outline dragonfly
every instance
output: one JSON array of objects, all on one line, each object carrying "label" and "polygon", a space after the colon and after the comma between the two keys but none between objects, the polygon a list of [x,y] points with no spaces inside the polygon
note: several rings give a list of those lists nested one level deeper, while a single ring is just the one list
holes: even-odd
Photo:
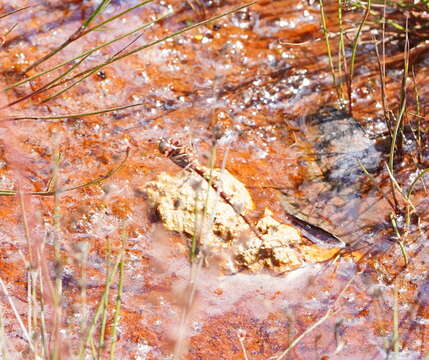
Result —
[{"label": "dragonfly", "polygon": [[[185,170],[194,172],[210,184],[211,186],[228,205],[230,205],[237,215],[240,216],[258,238],[263,241],[262,236],[247,216],[242,213],[233,203],[227,194],[222,191],[214,179],[210,179],[206,170],[199,162],[192,148],[170,138],[161,138],[158,145],[159,151],[175,164]],[[304,236],[313,241],[317,239],[317,243],[322,243],[331,247],[345,247],[345,242],[331,232],[322,228],[322,227],[311,223],[291,210],[287,211],[286,203],[283,199],[282,204],[287,212],[287,216],[291,223],[300,229]]]},{"label": "dragonfly", "polygon": [[181,143],[177,140],[174,140],[170,138],[162,138],[159,140],[158,147],[159,151],[178,166],[188,171],[191,171],[197,174],[211,185],[213,189],[234,211],[239,216],[240,216],[259,240],[264,241],[261,235],[249,219],[233,203],[229,196],[221,190],[220,186],[214,180],[210,178],[206,171],[199,162],[195,153],[192,148]]},{"label": "dragonfly", "polygon": [[[383,158],[383,152],[377,148],[377,144],[365,131],[355,119],[345,112],[330,106],[321,107],[316,113],[306,117],[301,129],[303,141],[313,149],[314,153],[305,160],[302,166],[310,168],[317,164],[319,171],[317,176],[311,176],[294,189],[271,186],[261,186],[276,189],[279,193],[279,201],[289,222],[300,229],[304,236],[316,244],[327,247],[346,247],[352,242],[365,236],[371,236],[370,232],[356,227],[361,222],[365,228],[369,218],[375,225],[380,223],[373,214],[379,215],[376,209],[368,213],[367,218],[359,218],[380,200],[376,195],[369,201],[363,198],[365,194],[365,184],[368,180],[362,168],[370,172],[377,171]],[[159,142],[159,151],[179,167],[194,172],[207,181],[220,196],[248,225],[259,239],[260,235],[249,219],[231,202],[227,194],[220,191],[215,181],[209,181],[209,175],[199,162],[192,148],[172,139],[162,138]],[[351,237],[344,241],[344,236]],[[293,194],[300,194],[299,198]]]}]

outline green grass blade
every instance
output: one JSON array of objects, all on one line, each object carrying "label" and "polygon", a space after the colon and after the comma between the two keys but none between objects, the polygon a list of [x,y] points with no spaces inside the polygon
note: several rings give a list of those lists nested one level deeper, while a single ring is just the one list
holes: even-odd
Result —
[{"label": "green grass blade", "polygon": [[82,58],[75,64],[63,73],[55,78],[47,84],[44,85],[40,88],[34,91],[29,94],[22,97],[12,102],[7,104],[5,107],[9,107],[26,100],[43,92],[50,89],[60,80],[66,76],[81,64],[90,54],[89,54]]},{"label": "green grass blade", "polygon": [[25,6],[27,7],[23,7],[9,12],[4,14],[0,15],[0,19],[2,19],[16,13],[27,9],[33,6]]},{"label": "green grass blade", "polygon": [[[128,158],[129,154],[129,147],[126,152],[126,156],[117,166],[112,169],[106,174],[99,177],[86,183],[72,187],[63,189],[59,189],[42,192],[23,192],[23,195],[44,196],[53,196],[58,194],[75,190],[83,188],[90,186],[99,184],[112,176],[124,165]],[[15,190],[0,190],[0,196],[14,196],[19,193]]]},{"label": "green grass blade", "polygon": [[429,168],[426,168],[426,169],[420,172],[414,180],[409,187],[409,188],[407,192],[407,197],[410,198],[414,189],[416,183],[423,178],[423,176],[429,173]]},{"label": "green grass blade", "polygon": [[[208,19],[186,27],[182,29],[170,34],[163,37],[162,38],[136,48],[136,49],[130,51],[106,61],[96,66],[97,70],[108,65],[124,58],[128,56],[132,55],[152,46],[156,45],[167,40],[175,37],[181,34],[189,31],[193,29],[212,22],[238,11],[242,9],[250,6],[256,3],[256,1],[254,1],[241,6],[240,6],[221,14]],[[86,72],[90,72],[93,68],[86,70]]]},{"label": "green grass blade", "polygon": [[99,30],[104,26],[111,22],[136,9],[140,7],[148,4],[154,1],[155,0],[146,0],[119,13],[109,18],[97,25],[83,32],[81,36],[84,36],[90,32],[94,31]]},{"label": "green grass blade", "polygon": [[[166,36],[160,39],[156,40],[125,53],[121,55],[116,56],[77,75],[81,75],[90,74],[82,78],[65,89],[55,94],[51,97],[45,100],[46,101],[51,98],[59,95],[66,91],[73,86],[80,82],[93,73],[98,70],[108,65],[147,48],[150,47],[186,32],[203,25],[210,23],[230,14],[250,6],[256,2],[251,2],[233,9],[229,11],[192,25],[186,27],[180,30]],[[57,68],[69,62],[70,60],[61,64],[60,64],[53,68],[41,73],[34,75],[34,77],[43,75],[43,74],[51,71],[55,68]],[[4,89],[10,89],[16,86],[20,83],[30,80],[32,76],[24,81],[16,83]],[[77,58],[81,58],[82,54],[77,57]],[[160,20],[161,18],[155,20],[155,22]],[[164,17],[168,16],[168,14],[163,16]]]},{"label": "green grass blade", "polygon": [[320,7],[320,11],[321,25],[323,32],[326,45],[331,73],[333,84],[336,90],[338,99],[340,99],[339,100],[341,104],[341,95],[338,87],[339,85],[337,82],[335,71],[335,67],[334,66],[332,53],[329,38],[329,32],[327,26],[326,17],[324,9],[323,0],[319,0]]},{"label": "green grass blade", "polygon": [[139,106],[143,106],[145,103],[141,102],[143,103],[139,103],[110,108],[109,108],[82,113],[66,114],[62,115],[40,116],[13,115],[9,116],[0,118],[0,122],[10,121],[25,120],[55,120],[68,119],[79,118],[94,115],[118,111]]},{"label": "green grass blade", "polygon": [[391,173],[393,174],[394,158],[396,147],[397,140],[399,132],[406,109],[407,102],[406,91],[406,82],[408,77],[409,65],[409,52],[408,29],[408,17],[407,22],[406,29],[407,27],[406,36],[404,56],[404,68],[402,81],[401,88],[401,93],[400,108],[399,113],[396,117],[395,127],[392,136],[391,145],[390,149],[388,166]]},{"label": "green grass blade", "polygon": [[116,342],[117,342],[117,332],[120,319],[122,300],[125,266],[125,256],[126,246],[128,235],[124,230],[122,236],[122,249],[119,267],[119,274],[118,287],[116,299],[115,309],[115,313],[112,326],[111,345],[110,349],[109,360],[113,360],[114,358]]},{"label": "green grass blade", "polygon": [[358,30],[355,37],[353,41],[350,69],[350,82],[354,81],[353,80],[354,70],[357,51],[358,45],[363,26],[365,23],[370,13],[371,7],[371,0],[368,0],[367,3],[366,12],[365,10],[364,16],[360,24],[359,25]]},{"label": "green grass blade", "polygon": [[[212,22],[245,8],[250,6],[256,3],[256,1],[252,1],[221,14],[208,19],[186,27],[168,35],[162,38],[151,42],[126,53],[120,56],[116,57],[101,64],[97,65],[98,69],[133,54],[162,42],[198,27]],[[109,45],[115,41],[120,40],[117,38],[113,40],[105,43],[99,46],[81,54],[69,60],[63,62],[51,68],[29,77],[25,79],[8,86],[3,89],[4,91],[12,89],[27,82],[44,75],[61,67],[84,56],[89,52],[100,49],[102,47]],[[171,14],[167,14],[153,21],[154,22],[160,21]],[[92,71],[93,68],[91,68],[79,75]],[[133,32],[137,32],[134,29]],[[124,37],[123,35],[121,39]]]},{"label": "green grass blade", "polygon": [[79,359],[85,359],[85,351],[87,347],[91,342],[99,320],[102,315],[103,311],[103,306],[104,302],[108,301],[107,296],[109,292],[110,287],[112,284],[117,273],[121,258],[119,256],[113,267],[108,278],[106,278],[105,287],[101,300],[97,308],[93,318],[89,327],[87,330],[85,338],[83,342],[80,347],[79,354]]},{"label": "green grass blade", "polygon": [[96,51],[108,46],[120,40],[146,28],[162,20],[171,15],[172,14],[168,13],[152,21],[144,24],[130,31],[111,40],[105,42],[74,57],[68,60],[62,62],[48,69],[33,75],[8,86],[2,89],[6,91],[28,82],[60,68],[77,60],[81,58],[89,55]]},{"label": "green grass blade", "polygon": [[76,40],[82,36],[82,34],[85,30],[106,7],[112,0],[102,0],[95,10],[91,14],[88,19],[85,20],[83,24],[79,28],[79,29],[72,34],[69,38],[56,48],[43,57],[36,61],[28,67],[22,72],[24,74],[32,69],[37,66],[41,64],[56,54]]},{"label": "green grass blade", "polygon": [[85,20],[82,26],[82,28],[87,28],[95,19],[98,15],[102,13],[107,6],[108,6],[111,1],[112,0],[102,0],[98,6],[91,14],[88,18],[89,19]]},{"label": "green grass blade", "polygon": [[[99,70],[100,66],[95,66],[91,71],[87,73],[77,80],[63,89],[57,92],[45,99],[40,102],[44,103],[60,95],[84,80]],[[126,48],[130,46],[142,36],[142,34],[138,36],[111,57],[112,58],[118,55],[123,52]],[[70,80],[74,78],[78,77],[79,74],[70,79]],[[65,80],[66,83],[69,80]]]}]

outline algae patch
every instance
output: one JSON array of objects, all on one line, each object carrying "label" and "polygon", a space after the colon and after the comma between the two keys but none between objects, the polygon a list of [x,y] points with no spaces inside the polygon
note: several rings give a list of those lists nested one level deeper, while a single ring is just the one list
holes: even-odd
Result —
[{"label": "algae patch", "polygon": [[[213,169],[211,173],[211,179],[228,199],[234,207],[227,203],[202,176],[192,172],[181,172],[174,176],[162,173],[153,181],[147,183],[140,189],[146,196],[150,204],[157,212],[164,226],[169,230],[185,233],[191,237],[197,236],[201,248],[207,254],[211,255],[228,251],[232,259],[227,266],[221,263],[221,267],[228,267],[231,271],[243,267],[253,271],[258,271],[265,267],[280,272],[289,271],[301,266],[304,262],[319,262],[330,258],[338,250],[319,248],[304,238],[296,228],[279,222],[272,217],[272,212],[266,208],[264,216],[252,227],[242,218],[254,208],[252,198],[244,185],[230,174],[227,170]],[[210,169],[204,168],[208,178],[210,178]]]}]

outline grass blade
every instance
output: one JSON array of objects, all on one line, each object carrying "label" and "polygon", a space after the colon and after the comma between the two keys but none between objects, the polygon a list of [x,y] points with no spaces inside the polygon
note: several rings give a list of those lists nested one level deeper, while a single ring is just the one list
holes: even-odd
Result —
[{"label": "grass blade", "polygon": [[359,41],[363,26],[365,23],[370,13],[371,7],[371,0],[368,0],[367,3],[366,10],[364,14],[364,16],[360,24],[359,25],[358,30],[355,37],[353,41],[350,69],[350,84],[353,80],[354,70],[357,51],[357,46],[358,48]]},{"label": "grass blade", "polygon": [[[203,21],[187,26],[160,39],[151,42],[135,49],[115,58],[98,65],[97,66],[103,67],[123,58],[155,45],[198,27],[210,23],[240,10],[249,7],[257,2],[253,1],[232,9],[226,12]],[[84,56],[88,53],[110,44],[120,39],[116,38],[97,47],[89,50],[69,60],[63,62],[51,68],[41,72],[8,86],[3,89],[4,91],[12,89],[27,82],[44,75],[76,60]],[[169,13],[153,21],[156,22],[170,15]],[[93,68],[91,68],[78,75],[83,75],[88,72],[92,71]]]},{"label": "grass blade", "polygon": [[102,298],[97,308],[91,323],[87,330],[84,342],[81,344],[79,354],[79,359],[85,359],[85,350],[92,340],[94,332],[99,319],[103,312],[103,306],[104,302],[108,301],[107,296],[109,292],[110,287],[112,284],[116,276],[121,260],[119,256],[111,271],[109,276],[106,280],[105,285],[105,289],[103,293]]},{"label": "grass blade", "polygon": [[122,250],[120,259],[119,270],[119,274],[118,287],[116,299],[115,309],[115,313],[112,326],[111,344],[110,351],[109,360],[114,360],[115,349],[117,338],[117,334],[118,326],[120,319],[120,314],[122,302],[123,286],[124,281],[125,263],[125,255],[126,245],[128,234],[124,231],[122,235]]},{"label": "grass blade", "polygon": [[[129,147],[126,152],[126,156],[121,162],[121,163],[112,169],[106,174],[88,182],[83,184],[68,188],[62,189],[51,190],[43,192],[23,192],[22,195],[45,196],[54,196],[58,194],[75,190],[98,184],[102,182],[115,174],[124,164],[127,161],[129,153]],[[0,196],[15,196],[18,192],[15,190],[0,190]]]},{"label": "grass blade", "polygon": [[397,139],[398,135],[406,109],[407,100],[406,97],[406,82],[408,77],[409,61],[409,51],[408,28],[408,16],[406,19],[406,35],[404,57],[404,68],[401,89],[401,97],[399,114],[396,117],[396,121],[394,129],[392,136],[389,158],[388,166],[391,173],[393,174],[394,158],[396,147]]},{"label": "grass blade", "polygon": [[40,116],[13,115],[11,116],[0,118],[0,123],[5,121],[26,120],[55,120],[68,119],[79,118],[94,115],[118,111],[130,108],[144,105],[144,103],[138,103],[134,104],[126,105],[123,106],[104,109],[84,113],[66,114],[62,115]]},{"label": "grass blade", "polygon": [[0,15],[0,19],[2,19],[16,13],[27,9],[33,6],[25,6],[27,7],[23,7],[9,12],[4,14]]},{"label": "grass blade", "polygon": [[[182,29],[165,36],[160,39],[151,42],[147,44],[141,46],[124,54],[115,57],[107,61],[96,66],[97,70],[110,64],[126,57],[132,55],[152,46],[156,45],[167,40],[175,37],[181,34],[189,31],[193,29],[212,22],[245,8],[250,6],[256,3],[256,1],[251,2],[235,8],[219,15],[212,17],[208,19],[186,27]],[[92,71],[92,68],[85,71],[84,73]]]},{"label": "grass blade", "polygon": [[320,6],[320,10],[321,24],[325,40],[328,56],[329,62],[333,84],[336,90],[338,98],[341,104],[341,94],[338,85],[336,77],[335,68],[333,63],[333,59],[329,38],[329,32],[327,27],[326,16],[324,10],[323,0],[319,0]]},{"label": "grass blade", "polygon": [[429,173],[429,168],[426,168],[426,169],[420,172],[414,180],[409,187],[408,191],[407,192],[407,198],[411,198],[410,197],[414,189],[415,184],[421,179],[422,179],[425,174]]},{"label": "grass blade", "polygon": [[84,32],[87,28],[94,20],[106,7],[112,0],[102,0],[96,9],[92,13],[87,20],[86,19],[79,29],[74,33],[64,42],[56,48],[49,53],[32,64],[23,71],[23,75],[24,74],[47,60],[56,54],[69,45],[74,41],[81,37]]},{"label": "grass blade", "polygon": [[[85,75],[63,89],[57,92],[45,99],[40,102],[44,103],[60,95],[84,80],[99,70],[99,66],[96,66],[89,72],[85,74]],[[122,52],[128,47],[130,46],[142,36],[142,34],[141,34],[137,36],[137,37],[124,47],[111,57],[112,58],[116,56]],[[70,79],[70,80],[74,78],[78,77],[79,74]],[[78,63],[79,65],[83,60],[83,59]],[[68,79],[66,79],[65,82],[68,82]]]},{"label": "grass blade", "polygon": [[24,96],[4,106],[5,108],[8,107],[12,106],[18,103],[37,95],[44,91],[48,90],[54,86],[54,84],[63,78],[72,71],[80,65],[90,54],[89,54],[82,58],[75,64],[63,73],[57,77],[55,78],[47,84],[36,90],[27,95]]},{"label": "grass blade", "polygon": [[160,17],[129,32],[119,36],[112,40],[103,43],[76,56],[71,59],[62,62],[48,69],[33,75],[8,86],[2,89],[5,91],[12,89],[18,86],[35,79],[48,73],[56,70],[61,67],[71,63],[102,48],[110,45],[115,42],[120,40],[158,21],[165,19],[169,14]]}]

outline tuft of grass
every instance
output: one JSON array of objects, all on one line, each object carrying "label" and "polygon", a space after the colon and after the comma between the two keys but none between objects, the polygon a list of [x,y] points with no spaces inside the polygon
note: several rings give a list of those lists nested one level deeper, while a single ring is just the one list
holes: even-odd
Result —
[{"label": "tuft of grass", "polygon": [[[71,68],[65,71],[38,89],[4,106],[3,108],[9,107],[55,87],[65,84],[71,83],[42,101],[42,103],[46,102],[64,93],[90,76],[101,69],[115,62],[148,48],[156,45],[193,29],[217,20],[223,17],[247,7],[255,3],[255,1],[238,7],[221,14],[191,25],[168,35],[124,53],[125,48],[105,61],[68,78],[65,77],[83,63],[86,58],[94,52],[100,49],[110,45],[135,33],[143,30],[149,27],[171,15],[170,13],[163,15],[152,21],[134,29],[109,41],[107,41],[72,58],[54,66],[8,86],[3,89],[5,91],[13,89],[18,86],[40,77],[60,68],[68,64],[73,64]],[[108,20],[112,21],[124,13],[129,11],[125,11]],[[109,110],[94,111],[92,114],[96,113],[109,112]],[[14,116],[16,120],[25,118],[20,116]],[[50,119],[50,117],[36,117],[40,119]],[[107,22],[103,22],[98,26],[104,26]],[[139,4],[142,6],[150,1]],[[88,29],[83,35],[87,33],[92,29]],[[127,105],[116,109],[129,107]],[[131,45],[136,39],[127,45]],[[99,28],[97,26],[91,30]],[[64,116],[65,119],[70,116]]]},{"label": "tuft of grass", "polygon": [[[346,102],[348,105],[349,114],[352,114],[352,86],[355,68],[356,58],[361,35],[364,26],[367,22],[368,17],[371,11],[371,0],[367,0],[367,4],[365,8],[365,13],[357,28],[356,34],[352,42],[351,56],[348,64],[346,53],[345,36],[346,30],[344,29],[343,18],[343,10],[347,5],[346,0],[338,0],[337,5],[338,6],[337,17],[339,26],[338,41],[337,65],[334,64],[334,55],[331,48],[330,39],[330,35],[331,35],[327,26],[327,20],[324,8],[323,0],[319,0],[320,8],[320,15],[321,27],[323,32],[326,45],[326,48],[333,85],[335,89],[340,107],[343,108]],[[344,74],[345,81],[347,88],[347,100],[343,92],[342,79]]]},{"label": "tuft of grass", "polygon": [[[110,289],[114,282],[119,272],[119,278],[122,285],[123,281],[123,276],[125,256],[125,251],[126,237],[124,234],[122,249],[111,267],[107,269],[108,275],[105,281],[104,290],[93,317],[85,332],[79,351],[78,356],[79,359],[85,359],[88,347],[94,359],[103,358],[103,348],[98,348],[98,354],[95,345],[96,340],[94,338],[97,327],[101,324],[99,324],[100,319],[108,316],[109,306],[105,305],[109,303],[109,295]],[[122,292],[123,289],[121,284],[120,291]]]},{"label": "tuft of grass", "polygon": [[171,14],[167,13],[126,33],[123,34],[111,40],[107,41],[84,52],[68,60],[62,62],[52,67],[24,79],[2,89],[5,91],[13,89],[32,80],[36,79],[62,67],[69,64],[73,64],[72,67],[56,77],[52,80],[38,89],[4,106],[4,108],[9,107],[34,96],[70,81],[85,74],[90,73],[88,76],[97,71],[98,70],[97,66],[89,70],[95,70],[93,71],[85,71],[66,79],[64,79],[67,75],[75,69],[88,57],[95,52],[101,49],[109,46],[116,42],[128,37],[136,33],[148,28],[170,16]]}]

